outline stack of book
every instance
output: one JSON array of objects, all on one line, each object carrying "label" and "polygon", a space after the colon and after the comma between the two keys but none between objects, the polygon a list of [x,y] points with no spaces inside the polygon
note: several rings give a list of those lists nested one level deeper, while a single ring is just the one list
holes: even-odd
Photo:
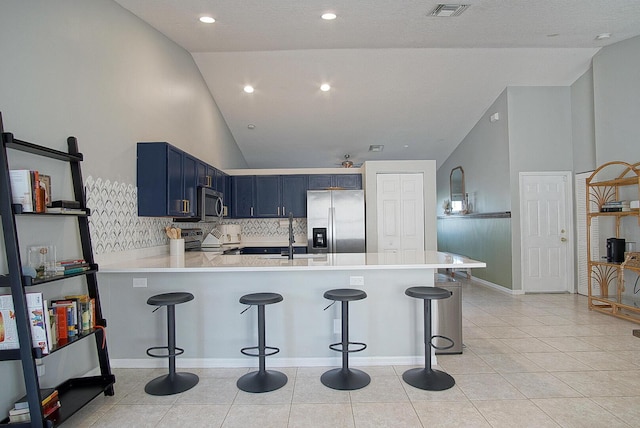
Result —
[{"label": "stack of book", "polygon": [[56,200],[51,203],[46,209],[47,214],[48,213],[73,214],[86,214],[86,212],[78,201]]},{"label": "stack of book", "polygon": [[64,274],[66,275],[83,272],[91,269],[91,265],[83,259],[71,259],[69,260],[63,260],[56,263],[55,270],[56,274]]},{"label": "stack of book", "polygon": [[611,201],[605,202],[601,208],[601,212],[627,212],[631,211],[630,201],[622,200],[618,201]]},{"label": "stack of book", "polygon": [[[46,418],[52,415],[57,409],[61,407],[58,391],[54,388],[41,389],[42,409],[44,418]],[[26,422],[30,422],[30,417],[29,406],[26,395],[14,403],[14,408],[9,411],[9,419],[10,423]]]}]

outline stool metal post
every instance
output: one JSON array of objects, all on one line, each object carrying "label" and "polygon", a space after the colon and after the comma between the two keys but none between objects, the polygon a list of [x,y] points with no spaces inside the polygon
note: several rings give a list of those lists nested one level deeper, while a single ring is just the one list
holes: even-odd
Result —
[{"label": "stool metal post", "polygon": [[423,318],[424,328],[424,334],[425,356],[425,367],[426,371],[431,372],[432,370],[431,340],[432,336],[431,313],[431,300],[424,299],[423,302],[424,308],[423,312],[424,316]]},{"label": "stool metal post", "polygon": [[175,374],[176,370],[176,362],[175,364],[176,357],[175,352],[176,348],[175,329],[175,305],[168,305],[167,308],[167,326],[168,324],[167,333],[168,341],[167,341],[169,357],[169,376],[173,378]]},{"label": "stool metal post", "polygon": [[[348,301],[343,301],[341,304],[342,326],[341,324],[342,343],[342,349],[344,350],[348,349],[349,345],[349,320]],[[348,352],[342,352],[342,370],[345,374],[349,372]]]},{"label": "stool metal post", "polygon": [[258,305],[258,332],[259,368],[259,373],[264,373],[266,370],[266,340],[265,317],[265,305]]}]

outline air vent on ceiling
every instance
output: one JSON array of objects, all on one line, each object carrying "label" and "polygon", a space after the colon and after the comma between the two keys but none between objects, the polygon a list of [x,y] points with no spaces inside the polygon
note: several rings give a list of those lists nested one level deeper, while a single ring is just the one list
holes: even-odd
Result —
[{"label": "air vent on ceiling", "polygon": [[443,17],[449,17],[458,16],[467,9],[471,5],[465,4],[438,4],[429,14],[430,16]]}]

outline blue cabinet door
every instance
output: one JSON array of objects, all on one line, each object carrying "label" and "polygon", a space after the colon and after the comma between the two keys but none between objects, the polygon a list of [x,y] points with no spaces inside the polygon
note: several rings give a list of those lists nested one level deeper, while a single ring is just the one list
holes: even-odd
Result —
[{"label": "blue cabinet door", "polygon": [[308,175],[283,175],[281,178],[281,182],[282,210],[281,208],[282,217],[288,217],[290,211],[295,218],[306,217],[306,193],[308,185]]},{"label": "blue cabinet door", "polygon": [[315,174],[313,175],[309,175],[309,181],[308,190],[324,190],[330,188],[339,188],[351,190],[362,190],[362,174]]},{"label": "blue cabinet door", "polygon": [[183,151],[169,145],[167,147],[167,169],[166,173],[168,186],[167,184],[168,191],[166,200],[167,204],[164,211],[168,215],[178,217],[186,216],[188,211],[184,197],[183,178],[184,174],[183,165]]},{"label": "blue cabinet door", "polygon": [[308,190],[324,190],[328,188],[332,187],[332,175],[328,174],[315,174],[313,175],[309,175],[308,180]]},{"label": "blue cabinet door", "polygon": [[255,217],[265,218],[281,217],[281,197],[280,176],[255,176]]},{"label": "blue cabinet door", "polygon": [[351,190],[358,190],[362,189],[362,178],[361,174],[337,174],[332,176],[332,186]]},{"label": "blue cabinet door", "polygon": [[197,193],[198,181],[197,168],[198,160],[190,155],[183,153],[183,179],[184,199],[186,202],[186,217],[194,217],[197,213]]},{"label": "blue cabinet door", "polygon": [[234,176],[232,179],[232,216],[238,218],[246,218],[253,217],[254,195],[254,176]]}]

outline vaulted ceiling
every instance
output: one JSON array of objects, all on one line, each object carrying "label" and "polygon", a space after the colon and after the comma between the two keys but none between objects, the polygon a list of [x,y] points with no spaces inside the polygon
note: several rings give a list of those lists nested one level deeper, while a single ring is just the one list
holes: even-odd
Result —
[{"label": "vaulted ceiling", "polygon": [[[593,55],[603,46],[640,35],[640,2],[636,0],[467,0],[468,8],[457,17],[435,17],[429,15],[439,2],[427,0],[351,0],[347,2],[299,0],[115,0],[191,53],[241,150],[251,168],[318,167],[338,167],[347,153],[356,164],[367,160],[436,159],[439,164],[449,156],[506,86],[569,86],[589,68]],[[319,17],[323,12],[334,12],[338,18],[327,22]],[[197,19],[206,15],[216,18],[213,24],[203,24]],[[384,145],[383,152],[369,152],[370,145]],[[256,89],[250,95],[242,90],[247,84]],[[328,92],[319,90],[323,82],[332,85]],[[602,33],[610,33],[610,38],[596,39]]]}]

